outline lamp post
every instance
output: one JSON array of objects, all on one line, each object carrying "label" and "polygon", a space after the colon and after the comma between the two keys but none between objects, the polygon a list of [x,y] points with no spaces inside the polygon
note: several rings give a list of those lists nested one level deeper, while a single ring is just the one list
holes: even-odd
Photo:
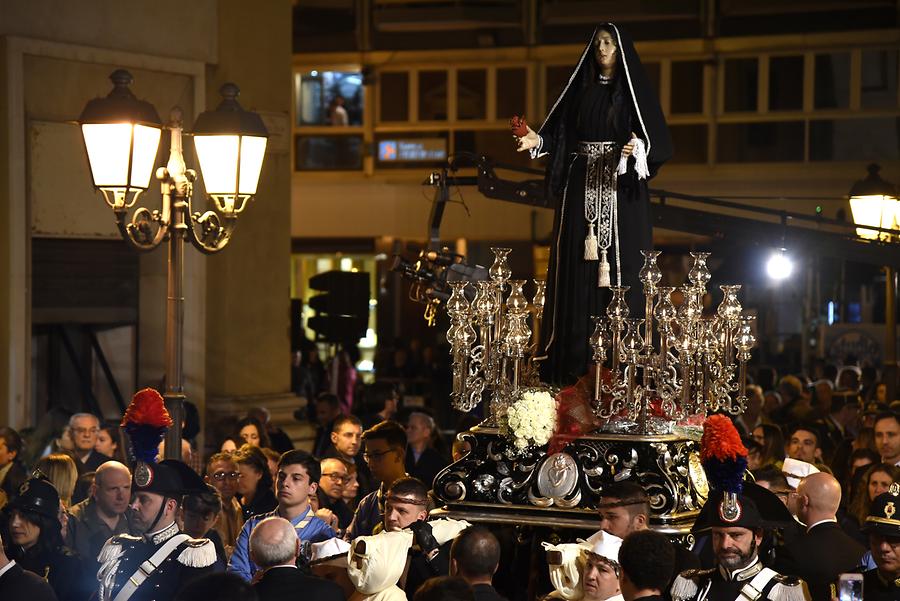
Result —
[{"label": "lamp post", "polygon": [[[256,191],[268,135],[260,115],[243,110],[237,102],[239,87],[228,82],[219,90],[224,99],[215,110],[201,113],[194,124],[193,139],[207,193],[214,207],[202,213],[192,211],[193,184],[197,173],[185,166],[182,143],[182,111],[176,107],[171,112],[169,122],[163,127],[153,105],[134,97],[129,88],[134,79],[126,70],[117,70],[109,76],[114,86],[108,97],[89,100],[79,118],[93,182],[113,211],[120,234],[131,247],[140,251],[151,251],[167,241],[168,255],[165,357],[165,402],[174,424],[166,433],[165,456],[169,459],[180,459],[182,421],[184,416],[183,340],[184,318],[183,274],[184,242],[188,240],[205,255],[219,252],[227,245],[233,233],[237,218]],[[170,151],[166,166],[155,170],[161,186],[162,202],[160,210],[150,210],[142,206],[135,209],[128,220],[128,213],[148,186],[163,128],[170,132]]]},{"label": "lamp post", "polygon": [[[876,164],[869,164],[867,177],[854,183],[849,194],[849,200],[854,223],[858,226],[856,231],[858,236],[865,239],[889,242],[896,239],[896,234],[892,231],[897,229],[900,216],[900,202],[898,202],[896,187],[879,176],[880,166]],[[885,340],[884,379],[887,386],[888,400],[895,399],[897,372],[896,307],[896,292],[895,271],[892,265],[883,266],[885,274]],[[874,227],[879,229],[868,229]]]}]

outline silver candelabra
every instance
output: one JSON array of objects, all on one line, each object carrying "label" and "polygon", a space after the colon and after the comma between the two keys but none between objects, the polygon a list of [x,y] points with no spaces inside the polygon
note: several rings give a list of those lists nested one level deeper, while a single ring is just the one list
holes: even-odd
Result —
[{"label": "silver candelabra", "polygon": [[[486,392],[491,396],[491,410],[495,411],[525,382],[532,382],[536,377],[530,358],[537,343],[533,338],[542,317],[545,295],[545,281],[534,280],[536,290],[530,303],[524,293],[525,280],[511,280],[512,273],[508,263],[509,248],[492,248],[495,259],[489,270],[490,279],[471,283],[464,281],[449,282],[452,293],[445,306],[452,321],[447,336],[453,360],[452,406],[462,411],[470,411],[476,407]],[[470,301],[467,292],[474,287],[474,295]]]},{"label": "silver candelabra", "polygon": [[[738,296],[741,285],[720,285],[724,298],[713,315],[703,315],[703,302],[711,276],[707,264],[709,253],[695,252],[686,283],[680,287],[659,286],[663,276],[657,264],[659,251],[642,251],[645,261],[639,275],[644,297],[644,318],[630,317],[626,297],[628,286],[611,287],[612,296],[604,316],[593,317],[594,330],[588,342],[593,351],[594,375],[593,411],[606,431],[647,435],[670,433],[675,425],[720,410],[737,416],[746,408],[746,365],[755,342],[753,316],[743,316]],[[464,281],[450,282],[452,293],[445,307],[452,321],[447,333],[453,360],[452,406],[462,411],[471,411],[488,394],[494,416],[512,401],[519,387],[539,385],[533,357],[537,349],[536,337],[545,304],[545,281],[535,279],[536,290],[530,303],[523,291],[525,280],[514,280],[507,261],[510,248],[491,248],[496,258],[488,273],[491,279],[472,283]]]},{"label": "silver candelabra", "polygon": [[[606,430],[648,434],[669,433],[675,424],[708,412],[723,411],[736,416],[746,409],[746,365],[756,341],[753,331],[754,316],[742,316],[742,308],[738,298],[739,285],[720,285],[724,297],[714,316],[703,316],[703,301],[711,275],[707,267],[709,253],[691,252],[694,262],[688,274],[688,283],[679,288],[659,286],[663,274],[657,265],[658,251],[642,251],[645,261],[639,275],[645,300],[644,319],[629,317],[629,308],[625,297],[630,287],[613,287],[611,300],[604,316],[594,317],[594,331],[590,339],[595,367],[594,394],[594,412],[606,425]],[[682,298],[677,308],[673,301],[675,293]]]}]

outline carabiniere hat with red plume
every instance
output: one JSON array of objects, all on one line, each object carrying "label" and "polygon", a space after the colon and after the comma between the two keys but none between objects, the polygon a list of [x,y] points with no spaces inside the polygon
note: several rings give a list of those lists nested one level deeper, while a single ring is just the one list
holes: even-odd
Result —
[{"label": "carabiniere hat with red plume", "polygon": [[713,527],[740,527],[749,529],[782,527],[794,521],[789,511],[774,493],[752,482],[745,481],[747,462],[747,450],[731,420],[726,415],[712,415],[705,421],[701,444],[701,461],[711,489],[706,503],[695,521],[692,532],[697,533]]},{"label": "carabiniere hat with red plume", "polygon": [[159,392],[151,388],[146,388],[135,393],[125,413],[121,424],[130,438],[133,463],[133,486],[136,491],[161,492],[158,487],[167,483],[159,482],[157,458],[160,444],[168,427],[173,423]]}]

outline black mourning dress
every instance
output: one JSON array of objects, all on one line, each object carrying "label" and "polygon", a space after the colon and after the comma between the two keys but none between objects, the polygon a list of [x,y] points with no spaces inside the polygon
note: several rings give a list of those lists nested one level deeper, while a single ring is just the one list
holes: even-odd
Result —
[{"label": "black mourning dress", "polygon": [[[547,173],[547,190],[557,201],[547,285],[547,299],[541,333],[542,343],[541,380],[556,385],[569,385],[586,373],[591,355],[589,338],[593,330],[592,315],[604,315],[611,296],[609,289],[597,287],[599,262],[584,260],[584,247],[588,228],[584,213],[586,157],[576,153],[578,142],[611,141],[617,143],[616,158],[634,133],[650,148],[647,159],[651,179],[672,151],[669,136],[659,105],[648,84],[630,40],[619,35],[620,56],[615,75],[610,83],[601,82],[594,66],[589,44],[571,79],[539,132],[541,145],[535,155],[549,154]],[[640,317],[644,311],[638,273],[644,261],[640,251],[652,249],[652,228],[647,179],[637,178],[634,157],[628,159],[627,173],[618,176],[617,203],[622,285],[632,287],[627,296],[632,316]],[[616,253],[613,245],[608,252],[612,286],[617,284]],[[650,107],[638,112],[635,108],[635,97],[641,107]],[[624,69],[623,61],[628,61],[629,70]]]}]

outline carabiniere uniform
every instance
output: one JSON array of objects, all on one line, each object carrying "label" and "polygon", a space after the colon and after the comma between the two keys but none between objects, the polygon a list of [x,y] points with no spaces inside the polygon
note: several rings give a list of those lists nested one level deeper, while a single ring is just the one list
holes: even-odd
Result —
[{"label": "carabiniere uniform", "polygon": [[[695,536],[705,535],[715,528],[745,529],[751,533],[757,529],[770,530],[794,523],[793,516],[775,494],[763,487],[745,480],[747,452],[731,420],[727,416],[713,415],[706,420],[701,445],[701,460],[710,485],[711,491],[691,530]],[[763,565],[760,559],[758,549],[753,549],[748,564],[732,570],[720,564],[709,570],[688,570],[678,575],[672,585],[671,596],[674,601],[754,601],[767,599],[773,601],[809,601],[810,597],[806,583],[801,579],[783,575]]]},{"label": "carabiniere uniform", "polygon": [[[99,593],[101,601],[171,600],[186,582],[196,577],[225,568],[217,560],[214,543],[206,538],[194,539],[179,531],[178,525],[174,522],[160,530],[148,532],[142,536],[118,535],[110,538],[101,551],[99,558],[101,566],[97,576],[100,583]],[[153,492],[167,498],[174,498],[180,501],[182,495],[191,492],[199,478],[188,466],[177,460],[165,460],[156,465],[139,462],[134,471],[133,486],[134,491]]]},{"label": "carabiniere uniform", "polygon": [[[749,565],[737,570],[729,570],[720,565],[708,570],[687,570],[676,577],[671,592],[672,598],[677,601],[744,601],[768,599],[772,601],[802,601],[809,598],[805,581],[798,578],[780,574],[764,566],[757,555]],[[697,519],[692,532],[699,534],[714,526],[721,527],[738,527],[753,530],[757,528],[769,529],[791,521],[792,517],[776,495],[754,483],[744,481],[742,495],[729,498],[727,494],[713,492]]]},{"label": "carabiniere uniform", "polygon": [[[872,503],[869,514],[863,527],[864,532],[879,535],[895,541],[900,541],[900,487],[900,483],[893,483],[887,492],[880,494]],[[865,601],[897,601],[900,597],[900,573],[884,573],[879,566],[864,573],[863,588]],[[875,562],[879,563],[879,556],[874,556]]]}]

